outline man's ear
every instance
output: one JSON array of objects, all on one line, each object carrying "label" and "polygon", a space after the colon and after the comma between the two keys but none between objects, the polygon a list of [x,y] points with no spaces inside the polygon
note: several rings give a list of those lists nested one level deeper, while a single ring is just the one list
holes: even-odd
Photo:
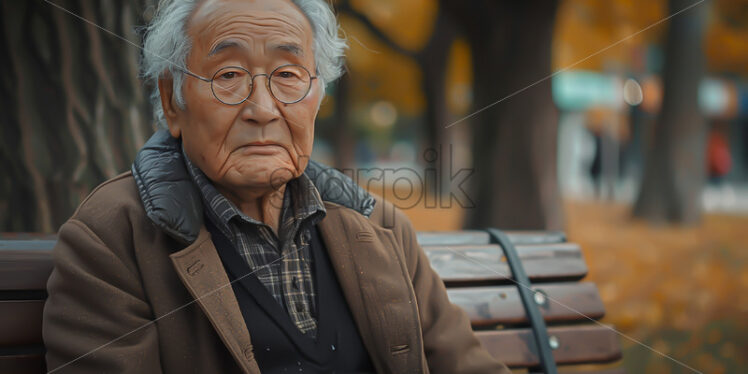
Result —
[{"label": "man's ear", "polygon": [[158,86],[160,94],[161,103],[165,119],[167,123],[169,131],[174,138],[179,138],[181,135],[181,129],[177,120],[177,110],[176,103],[173,94],[174,93],[173,86],[173,80],[171,79],[164,78],[158,80]]}]

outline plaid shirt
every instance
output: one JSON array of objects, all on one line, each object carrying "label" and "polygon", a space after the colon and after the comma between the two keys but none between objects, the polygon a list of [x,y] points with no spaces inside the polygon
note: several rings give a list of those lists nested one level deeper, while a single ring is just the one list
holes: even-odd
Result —
[{"label": "plaid shirt", "polygon": [[325,216],[326,211],[319,193],[306,174],[287,182],[281,209],[281,218],[277,237],[269,226],[246,215],[216,189],[203,172],[190,161],[183,150],[184,159],[190,174],[201,193],[207,216],[231,242],[256,276],[280,305],[287,311],[292,321],[303,333],[316,337],[317,328],[315,294],[312,273],[312,259],[310,251],[311,231],[316,223]]}]

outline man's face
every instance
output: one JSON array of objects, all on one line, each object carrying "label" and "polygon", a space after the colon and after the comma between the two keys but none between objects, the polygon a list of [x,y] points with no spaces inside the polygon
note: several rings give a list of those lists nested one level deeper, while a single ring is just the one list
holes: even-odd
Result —
[{"label": "man's face", "polygon": [[[278,101],[269,93],[266,76],[255,77],[253,92],[243,104],[232,106],[218,101],[212,92],[210,83],[185,75],[183,89],[186,106],[184,111],[173,105],[165,113],[171,134],[175,137],[181,136],[187,155],[217,186],[230,190],[244,189],[265,190],[272,186],[277,187],[302,173],[306,166],[312,150],[314,126],[321,92],[317,80],[312,80],[312,89],[301,102],[286,104]],[[188,36],[192,42],[191,52],[187,60],[187,69],[198,75],[209,78],[224,66],[241,66],[252,74],[270,74],[276,67],[286,64],[297,64],[303,66],[313,75],[316,70],[313,54],[313,32],[305,16],[290,1],[268,0],[208,0],[199,6],[188,23]]]}]

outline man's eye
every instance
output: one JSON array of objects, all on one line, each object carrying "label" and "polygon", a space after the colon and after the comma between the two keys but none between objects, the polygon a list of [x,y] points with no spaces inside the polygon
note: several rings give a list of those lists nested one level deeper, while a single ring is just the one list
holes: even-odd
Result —
[{"label": "man's eye", "polygon": [[278,73],[278,76],[282,78],[293,78],[297,76],[293,73],[288,71],[282,71]]},{"label": "man's eye", "polygon": [[231,79],[236,78],[237,74],[236,72],[225,72],[219,76],[223,79]]}]

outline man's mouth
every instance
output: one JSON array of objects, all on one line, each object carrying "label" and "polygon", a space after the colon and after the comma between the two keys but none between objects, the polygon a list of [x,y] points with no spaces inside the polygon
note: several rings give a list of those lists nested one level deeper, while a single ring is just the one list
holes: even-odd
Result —
[{"label": "man's mouth", "polygon": [[252,142],[243,146],[238,149],[243,155],[249,155],[253,154],[264,155],[271,155],[280,152],[284,151],[283,147],[275,143],[267,142]]}]

